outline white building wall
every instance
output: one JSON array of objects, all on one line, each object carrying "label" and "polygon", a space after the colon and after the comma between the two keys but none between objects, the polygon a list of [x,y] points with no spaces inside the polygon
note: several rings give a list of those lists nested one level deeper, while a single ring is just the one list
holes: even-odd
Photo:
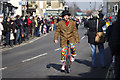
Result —
[{"label": "white building wall", "polygon": [[23,0],[10,0],[11,1],[7,1],[13,5],[14,6],[19,8],[15,10],[15,12],[14,16],[19,15],[21,16],[22,14],[22,7],[23,6],[19,5],[19,2]]},{"label": "white building wall", "polygon": [[43,8],[43,1],[39,1],[39,8]]}]

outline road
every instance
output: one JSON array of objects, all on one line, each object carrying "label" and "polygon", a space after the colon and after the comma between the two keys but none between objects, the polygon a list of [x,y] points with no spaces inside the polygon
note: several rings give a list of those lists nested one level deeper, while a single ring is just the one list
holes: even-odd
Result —
[{"label": "road", "polygon": [[[89,44],[87,42],[87,37],[86,37],[80,41],[80,44],[76,44],[77,49],[77,53],[78,55],[74,58],[76,58],[71,67],[71,71],[69,74],[64,72],[61,72],[60,68],[61,68],[60,56],[61,56],[60,52],[60,48],[59,44],[55,44],[53,41],[54,37],[54,32],[51,32],[45,36],[31,43],[8,50],[2,52],[2,67],[0,70],[2,70],[2,77],[5,78],[46,78],[50,79],[55,78],[97,78],[95,79],[100,78],[102,79],[105,78],[111,59],[111,57],[109,49],[107,45],[107,43],[105,43],[105,60],[107,68],[106,69],[102,69],[100,65],[99,54],[97,49],[97,54],[98,68],[95,69],[91,67],[91,52]],[[78,30],[80,38],[82,38],[83,37],[86,30],[84,29],[80,26]]]}]

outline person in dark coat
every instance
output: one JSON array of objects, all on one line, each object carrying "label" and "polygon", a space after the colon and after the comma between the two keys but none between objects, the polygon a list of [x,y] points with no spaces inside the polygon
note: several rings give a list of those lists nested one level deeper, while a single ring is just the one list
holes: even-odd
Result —
[{"label": "person in dark coat", "polygon": [[40,37],[41,35],[40,29],[41,21],[39,17],[38,18],[37,20],[38,22],[37,34],[37,37]]},{"label": "person in dark coat", "polygon": [[43,17],[41,20],[41,32],[43,35],[43,29],[45,24],[44,19]]},{"label": "person in dark coat", "polygon": [[47,28],[47,33],[49,33],[49,30],[51,26],[51,22],[52,22],[50,19],[50,17],[47,21],[47,26],[46,24]]},{"label": "person in dark coat", "polygon": [[28,26],[28,16],[26,14],[24,22],[25,32],[25,42],[28,38],[29,31]]},{"label": "person in dark coat", "polygon": [[4,26],[5,26],[6,39],[6,46],[8,47],[10,44],[10,36],[11,24],[11,18],[9,17],[7,17],[7,19]]},{"label": "person in dark coat", "polygon": [[32,20],[32,37],[34,37],[34,33],[35,27],[35,17],[33,15],[31,22]]},{"label": "person in dark coat", "polygon": [[110,26],[108,28],[106,33],[108,44],[110,47],[112,55],[116,56],[115,57],[115,73],[116,77],[115,75],[116,79],[116,80],[120,80],[117,78],[120,78],[120,50],[119,52],[120,48],[120,10],[119,8],[118,14],[117,18],[118,16],[118,18],[116,22],[115,22]]},{"label": "person in dark coat", "polygon": [[18,44],[19,43],[20,45],[21,41],[21,24],[20,15],[17,15],[16,17],[16,21],[15,21],[17,25],[17,29],[16,36],[15,44]]},{"label": "person in dark coat", "polygon": [[102,17],[100,13],[99,16],[97,11],[94,11],[92,14],[93,18],[85,21],[85,27],[88,28],[88,34],[87,32],[88,38],[88,43],[90,44],[92,53],[92,66],[96,68],[97,67],[96,54],[96,46],[98,46],[99,51],[100,55],[101,63],[102,68],[105,68],[104,55],[104,47],[103,43],[96,43],[95,40],[96,35],[97,31],[97,18],[98,20],[98,30],[99,32],[103,32],[102,28],[105,24],[105,21],[103,21],[103,15]]}]

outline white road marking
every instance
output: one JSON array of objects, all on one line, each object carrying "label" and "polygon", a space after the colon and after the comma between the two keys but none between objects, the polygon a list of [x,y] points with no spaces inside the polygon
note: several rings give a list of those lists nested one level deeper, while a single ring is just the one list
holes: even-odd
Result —
[{"label": "white road marking", "polygon": [[7,69],[7,67],[3,67],[5,68],[0,68],[0,71],[3,70]]},{"label": "white road marking", "polygon": [[80,39],[82,40],[86,37],[84,36]]},{"label": "white road marking", "polygon": [[59,48],[55,49],[55,51],[57,51],[61,49],[62,48]]},{"label": "white road marking", "polygon": [[32,58],[27,59],[22,61],[23,62],[25,62],[33,60],[39,57],[47,55],[49,53],[45,53],[40,55],[39,55]]}]

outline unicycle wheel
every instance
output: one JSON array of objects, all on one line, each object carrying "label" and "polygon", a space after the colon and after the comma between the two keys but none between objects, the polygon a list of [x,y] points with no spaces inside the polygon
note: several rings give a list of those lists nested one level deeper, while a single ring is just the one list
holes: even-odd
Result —
[{"label": "unicycle wheel", "polygon": [[69,57],[71,56],[67,56],[66,61],[66,68],[65,66],[67,73],[70,73],[71,69],[70,68],[70,60],[69,62],[70,58]]}]

